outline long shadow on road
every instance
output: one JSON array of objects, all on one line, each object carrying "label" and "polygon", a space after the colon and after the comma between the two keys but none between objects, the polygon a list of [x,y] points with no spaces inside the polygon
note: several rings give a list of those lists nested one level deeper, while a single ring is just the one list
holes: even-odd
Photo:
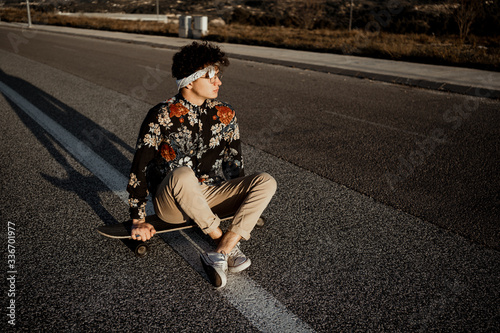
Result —
[{"label": "long shadow on road", "polygon": [[[73,108],[50,95],[28,82],[19,78],[11,76],[0,70],[0,81],[18,92],[22,92],[23,97],[82,141],[109,163],[119,170],[123,174],[128,174],[126,168],[130,165],[130,161],[119,150],[115,145],[119,146],[128,151],[133,151],[133,148],[128,145],[115,135],[82,114]],[[95,176],[85,176],[75,169],[56,145],[53,138],[39,125],[6,96],[4,96],[20,119],[46,149],[57,163],[64,169],[66,174],[59,178],[41,172],[42,177],[58,188],[75,193],[92,208],[99,218],[107,224],[119,222],[103,207],[100,197],[100,193],[110,192],[109,188]],[[92,186],[85,186],[81,184],[92,184]]]}]

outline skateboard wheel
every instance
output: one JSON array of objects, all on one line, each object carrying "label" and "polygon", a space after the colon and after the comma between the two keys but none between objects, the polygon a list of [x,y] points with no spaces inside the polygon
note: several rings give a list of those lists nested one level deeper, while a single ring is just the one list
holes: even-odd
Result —
[{"label": "skateboard wheel", "polygon": [[257,222],[256,225],[256,227],[260,228],[264,226],[266,221],[264,217],[260,217]]},{"label": "skateboard wheel", "polygon": [[144,257],[147,253],[149,249],[149,247],[145,244],[139,244],[135,249],[135,255],[138,257]]}]

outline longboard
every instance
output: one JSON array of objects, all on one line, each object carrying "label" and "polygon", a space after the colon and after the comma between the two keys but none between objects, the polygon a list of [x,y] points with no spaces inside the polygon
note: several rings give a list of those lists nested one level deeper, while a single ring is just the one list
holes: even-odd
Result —
[{"label": "longboard", "polygon": [[[131,235],[132,221],[128,219],[128,221],[120,223],[100,226],[97,228],[97,232],[104,236],[110,238],[126,240],[127,245],[133,250],[136,255],[141,257],[146,255],[149,249],[148,245],[144,242],[139,240],[137,241],[132,239]],[[157,234],[165,233],[175,231],[192,228],[198,226],[192,221],[176,224],[164,222],[155,215],[150,215],[146,217],[146,222],[152,225],[155,229]],[[256,227],[262,227],[265,222],[264,218],[260,217],[257,223]],[[226,221],[231,220],[234,216],[229,216],[221,219],[221,221]]]},{"label": "longboard", "polygon": [[[129,220],[125,222],[116,224],[107,225],[99,226],[97,229],[98,232],[104,236],[111,238],[120,239],[132,239],[131,235],[132,221]],[[165,222],[159,219],[155,220],[147,221],[147,223],[151,224],[155,229],[157,234],[186,229],[196,226],[193,222],[188,222],[177,224],[173,224]]]}]

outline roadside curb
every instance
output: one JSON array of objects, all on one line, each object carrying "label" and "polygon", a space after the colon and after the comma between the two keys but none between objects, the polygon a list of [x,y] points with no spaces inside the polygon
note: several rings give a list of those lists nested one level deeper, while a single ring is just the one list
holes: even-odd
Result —
[{"label": "roadside curb", "polygon": [[[383,82],[425,89],[459,94],[483,98],[496,99],[500,99],[500,90],[481,87],[470,85],[466,85],[422,79],[417,79],[400,75],[392,75],[376,73],[368,71],[361,71],[337,67],[334,65],[318,65],[305,62],[301,62],[260,57],[231,52],[225,52],[231,57],[237,59],[297,68],[338,75]],[[78,36],[118,42],[124,42],[161,48],[176,50],[180,49],[180,46],[173,45],[145,40],[140,40],[132,38],[128,39],[114,36],[108,36],[98,35],[94,33],[86,33],[85,29],[66,27],[61,27],[65,30],[46,29],[42,26],[34,26],[29,29],[32,30],[69,35]],[[26,29],[25,25],[0,22],[0,25],[21,29]],[[181,40],[192,41],[192,39],[178,38]],[[70,32],[66,29],[79,29]],[[101,30],[89,30],[93,32],[98,32]],[[144,38],[153,36],[150,35],[144,35]],[[128,34],[125,32],[118,32],[122,34]],[[49,26],[52,27],[60,27],[58,26]]]},{"label": "roadside curb", "polygon": [[472,86],[460,85],[444,82],[440,82],[421,79],[417,79],[399,76],[374,73],[366,71],[359,71],[340,68],[332,66],[323,66],[311,64],[287,61],[249,56],[238,54],[228,54],[231,56],[239,59],[298,68],[311,70],[331,74],[352,77],[408,86],[437,91],[454,93],[478,97],[494,99],[500,99],[500,90],[488,89]]}]

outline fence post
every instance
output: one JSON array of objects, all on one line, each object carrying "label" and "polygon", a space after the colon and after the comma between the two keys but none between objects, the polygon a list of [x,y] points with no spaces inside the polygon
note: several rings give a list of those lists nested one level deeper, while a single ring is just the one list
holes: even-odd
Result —
[{"label": "fence post", "polygon": [[349,32],[351,32],[352,28],[353,11],[353,0],[351,0],[350,6],[350,10],[349,27]]},{"label": "fence post", "polygon": [[29,0],[26,1],[27,7],[27,13],[28,23],[28,27],[31,28],[32,26],[31,18],[30,9]]}]

